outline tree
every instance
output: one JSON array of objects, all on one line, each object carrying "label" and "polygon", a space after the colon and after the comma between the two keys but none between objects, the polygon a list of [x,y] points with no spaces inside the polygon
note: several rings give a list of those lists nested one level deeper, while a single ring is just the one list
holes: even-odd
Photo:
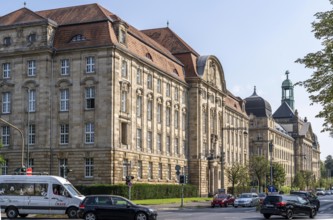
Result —
[{"label": "tree", "polygon": [[278,188],[282,185],[284,185],[286,177],[286,174],[284,169],[282,165],[278,163],[273,163],[273,185],[278,187]]},{"label": "tree", "polygon": [[311,185],[312,186],[314,183],[314,175],[312,171],[302,171],[303,176],[305,183],[307,191]]},{"label": "tree", "polygon": [[332,177],[332,175],[331,175],[333,171],[333,160],[331,155],[328,155],[326,158],[326,160],[324,162],[327,174],[325,175],[328,177]]},{"label": "tree", "polygon": [[240,173],[242,169],[242,165],[238,163],[234,163],[231,167],[228,167],[226,171],[227,173],[228,180],[232,183],[232,194],[234,194],[234,190],[235,184],[237,184],[240,179],[241,178]]},{"label": "tree", "polygon": [[[299,63],[304,64],[306,68],[314,69],[311,78],[304,81],[296,83],[296,84],[304,86],[307,91],[311,94],[309,97],[312,103],[322,104],[323,108],[316,116],[324,119],[323,127],[323,131],[329,131],[332,136],[333,132],[333,82],[332,84],[333,78],[333,29],[332,30],[333,22],[333,11],[328,11],[324,12],[319,12],[315,14],[317,21],[313,22],[312,25],[313,31],[316,38],[322,41],[323,48],[319,51],[307,54],[304,58],[300,58],[295,61]],[[330,0],[330,3],[333,4],[333,0]]]},{"label": "tree", "polygon": [[[269,166],[269,162],[265,157],[261,156],[252,156],[249,161],[249,169],[250,175],[254,176],[258,181],[258,186],[261,187],[268,170]],[[260,188],[259,190],[261,191]]]},{"label": "tree", "polygon": [[294,184],[293,184],[294,186],[299,188],[301,189],[305,189],[305,181],[303,176],[302,173],[298,172],[299,173],[296,173],[294,180]]}]

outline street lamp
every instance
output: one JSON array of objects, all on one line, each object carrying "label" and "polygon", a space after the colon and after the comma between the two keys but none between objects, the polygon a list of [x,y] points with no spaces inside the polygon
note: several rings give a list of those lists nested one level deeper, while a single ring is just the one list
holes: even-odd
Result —
[{"label": "street lamp", "polygon": [[270,185],[273,186],[273,165],[272,163],[273,159],[272,161],[273,155],[273,150],[274,144],[273,146],[273,141],[272,139],[269,143],[270,160]]},{"label": "street lamp", "polygon": [[24,167],[24,137],[23,133],[19,128],[7,121],[1,118],[0,117],[0,121],[1,121],[6,124],[10,126],[11,127],[12,127],[18,131],[19,131],[20,134],[22,139],[22,148],[21,163],[21,167]]}]

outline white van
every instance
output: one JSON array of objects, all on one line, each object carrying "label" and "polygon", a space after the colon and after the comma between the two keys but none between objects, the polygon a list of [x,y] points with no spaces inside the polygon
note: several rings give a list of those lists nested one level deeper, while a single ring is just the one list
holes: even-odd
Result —
[{"label": "white van", "polygon": [[80,203],[84,198],[74,186],[67,180],[58,176],[34,175],[30,176],[24,175],[0,175],[0,200],[1,212],[5,212],[8,218],[25,217],[29,214],[67,214],[69,218],[77,218],[77,211]]}]

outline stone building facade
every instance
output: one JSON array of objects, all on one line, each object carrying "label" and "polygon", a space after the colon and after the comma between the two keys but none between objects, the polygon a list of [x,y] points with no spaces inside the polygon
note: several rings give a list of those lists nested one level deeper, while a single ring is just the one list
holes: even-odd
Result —
[{"label": "stone building facade", "polygon": [[[190,183],[198,186],[200,195],[212,194],[229,185],[224,169],[236,162],[246,163],[249,157],[247,132],[249,119],[246,114],[244,101],[228,92],[221,63],[215,56],[201,56],[169,28],[155,29],[140,31],[98,4],[91,4],[72,7],[33,12],[25,7],[0,17],[0,60],[2,71],[0,80],[1,104],[1,137],[3,145],[1,152],[5,159],[2,169],[4,175],[12,173],[14,169],[23,165],[32,167],[34,172],[47,172],[53,175],[67,176],[69,180],[75,184],[89,184],[100,183],[111,184],[124,183],[126,175],[134,176],[134,182],[178,184],[175,166],[181,167],[180,172],[187,175]],[[20,139],[18,130],[24,134]],[[67,168],[72,169],[70,173],[66,172]]]}]

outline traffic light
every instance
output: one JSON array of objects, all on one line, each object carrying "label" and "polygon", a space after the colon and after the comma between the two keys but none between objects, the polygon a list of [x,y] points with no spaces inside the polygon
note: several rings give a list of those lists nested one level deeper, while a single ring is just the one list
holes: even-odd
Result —
[{"label": "traffic light", "polygon": [[179,178],[179,183],[182,184],[186,183],[186,176],[184,175],[180,175]]},{"label": "traffic light", "polygon": [[26,173],[26,167],[24,165],[22,168],[21,166],[20,173],[21,175],[25,175]]}]

